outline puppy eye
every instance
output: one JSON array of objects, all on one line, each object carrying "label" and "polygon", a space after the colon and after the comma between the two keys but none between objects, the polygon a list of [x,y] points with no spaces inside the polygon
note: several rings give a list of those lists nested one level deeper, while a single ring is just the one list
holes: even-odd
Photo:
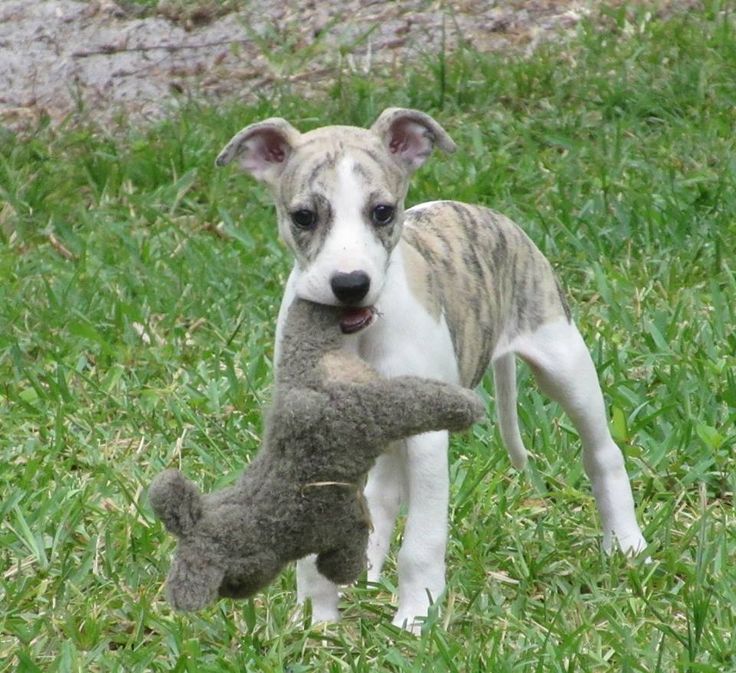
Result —
[{"label": "puppy eye", "polygon": [[316,212],[306,209],[301,209],[291,213],[291,219],[296,227],[307,230],[313,228],[317,220]]},{"label": "puppy eye", "polygon": [[374,224],[381,226],[389,224],[393,219],[395,211],[394,207],[389,205],[382,204],[374,207],[374,208],[371,214],[371,218]]}]

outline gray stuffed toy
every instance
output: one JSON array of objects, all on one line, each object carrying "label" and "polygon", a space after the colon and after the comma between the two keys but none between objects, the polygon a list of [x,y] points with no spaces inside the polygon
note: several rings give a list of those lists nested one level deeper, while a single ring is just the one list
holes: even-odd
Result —
[{"label": "gray stuffed toy", "polygon": [[381,452],[392,441],[427,431],[464,429],[483,416],[483,406],[473,392],[455,386],[409,376],[383,379],[356,355],[345,351],[340,309],[296,300],[290,309],[284,333],[273,404],[267,418],[264,445],[235,486],[204,496],[178,470],[167,470],[156,477],[149,490],[150,503],[168,530],[180,539],[167,580],[167,598],[175,610],[198,610],[219,596],[238,598],[248,597],[272,581],[286,563],[316,553],[318,570],[331,581],[342,584],[355,581],[365,567],[370,518],[361,492],[364,478]]}]

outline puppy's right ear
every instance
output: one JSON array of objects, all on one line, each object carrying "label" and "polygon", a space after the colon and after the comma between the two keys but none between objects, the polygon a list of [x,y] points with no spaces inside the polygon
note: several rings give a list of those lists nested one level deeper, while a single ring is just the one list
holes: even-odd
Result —
[{"label": "puppy's right ear", "polygon": [[285,120],[280,118],[271,118],[260,122],[252,124],[244,128],[231,139],[218,155],[215,162],[217,166],[226,166],[237,158],[242,169],[253,176],[257,180],[271,184],[275,182],[280,174],[300,137],[300,133]]}]

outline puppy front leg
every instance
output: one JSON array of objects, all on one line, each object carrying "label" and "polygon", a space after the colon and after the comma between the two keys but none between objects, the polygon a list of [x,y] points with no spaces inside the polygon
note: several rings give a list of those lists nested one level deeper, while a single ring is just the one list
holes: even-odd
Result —
[{"label": "puppy front leg", "polygon": [[403,541],[398,557],[399,591],[399,606],[392,623],[418,634],[421,629],[421,619],[428,614],[429,606],[440,598],[445,588],[445,554],[448,527],[447,516],[449,493],[448,450],[448,432],[442,431],[413,436],[407,440],[407,459],[408,513]]},{"label": "puppy front leg", "polygon": [[312,610],[312,624],[323,622],[336,622],[340,620],[338,605],[339,594],[337,585],[330,581],[318,571],[316,563],[316,555],[310,555],[298,561],[296,569],[297,587],[297,603],[302,606],[308,598],[311,602]]},{"label": "puppy front leg", "polygon": [[404,442],[397,442],[392,444],[386,452],[379,456],[374,467],[370,470],[364,493],[371,515],[373,530],[370,536],[367,550],[368,568],[368,580],[372,582],[379,581],[383,564],[388,553],[392,534],[402,498],[402,492],[404,488]]}]

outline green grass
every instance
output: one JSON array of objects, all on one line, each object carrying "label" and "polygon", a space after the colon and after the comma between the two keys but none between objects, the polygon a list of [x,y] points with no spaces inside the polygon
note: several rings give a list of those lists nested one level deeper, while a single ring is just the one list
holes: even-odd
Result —
[{"label": "green grass", "polygon": [[[343,75],[320,100],[309,101],[285,89],[248,108],[190,106],[166,123],[113,136],[93,127],[41,128],[29,138],[0,135],[0,672],[153,671],[337,671],[736,672],[736,520],[734,516],[736,377],[736,147],[736,25],[725,4],[709,3],[705,9],[659,21],[642,11],[610,10],[568,44],[545,47],[527,61],[465,51],[440,60],[427,59],[397,79],[369,82]],[[146,505],[145,487],[160,469],[174,464],[209,490],[232,480],[259,445],[261,404],[269,397],[274,319],[290,259],[277,241],[267,193],[232,170],[214,171],[213,156],[236,129],[251,121],[278,113],[304,130],[325,123],[369,123],[387,105],[415,106],[436,115],[462,149],[450,158],[436,156],[417,176],[409,199],[453,198],[490,204],[518,220],[557,267],[596,361],[611,410],[613,432],[624,450],[653,563],[603,555],[592,496],[581,466],[579,444],[568,421],[536,391],[521,369],[520,417],[535,463],[525,475],[511,470],[492,422],[452,442],[452,512],[448,596],[417,639],[390,626],[395,569],[390,562],[383,584],[347,590],[342,625],[310,630],[294,613],[293,570],[251,602],[223,602],[193,617],[174,615],[160,591],[174,545]]]}]

